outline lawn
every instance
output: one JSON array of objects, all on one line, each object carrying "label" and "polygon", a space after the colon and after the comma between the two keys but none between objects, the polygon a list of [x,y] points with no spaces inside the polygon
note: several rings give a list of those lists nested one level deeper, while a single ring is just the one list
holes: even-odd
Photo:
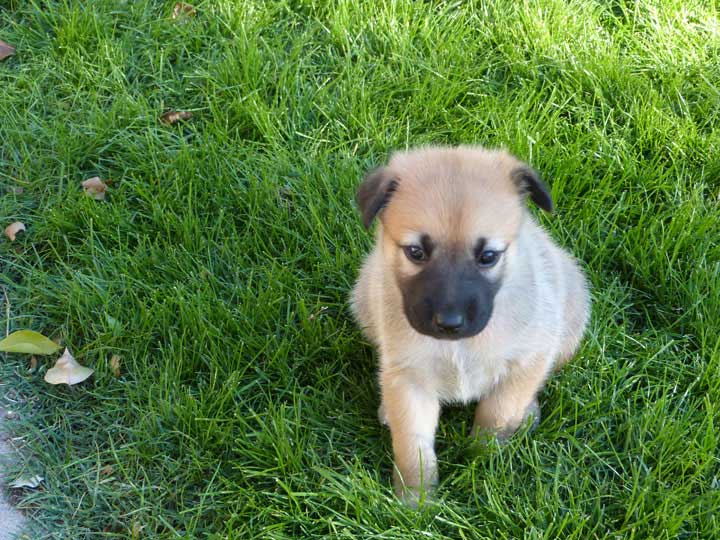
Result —
[{"label": "lawn", "polygon": [[[173,1],[100,1],[88,2],[0,0],[0,38],[18,51],[0,63],[0,229],[17,220],[28,226],[14,243],[0,237],[0,282],[10,300],[0,316],[1,329],[31,328],[63,341],[96,375],[77,387],[50,387],[42,379],[53,358],[41,358],[36,369],[20,354],[0,358],[0,387],[19,414],[12,426],[23,455],[12,474],[41,474],[41,487],[13,493],[45,538],[215,539],[288,538],[639,539],[720,538],[720,146],[720,7],[715,0],[494,0],[445,3],[433,1],[205,1],[194,12],[173,20]],[[352,321],[346,297],[372,237],[362,227],[352,198],[364,171],[384,161],[391,150],[423,143],[472,143],[506,147],[538,169],[551,187],[558,211],[538,219],[579,259],[591,280],[594,301],[591,325],[578,357],[553,379],[541,396],[543,420],[536,432],[519,434],[508,445],[479,448],[468,439],[473,407],[454,407],[444,412],[437,440],[441,479],[436,504],[412,512],[395,501],[390,488],[391,454],[389,432],[378,424],[374,353]],[[102,202],[85,195],[79,184],[93,175],[112,181]],[[192,111],[193,118],[168,126],[157,119],[167,110]],[[122,356],[119,377],[109,362],[113,353]]]}]

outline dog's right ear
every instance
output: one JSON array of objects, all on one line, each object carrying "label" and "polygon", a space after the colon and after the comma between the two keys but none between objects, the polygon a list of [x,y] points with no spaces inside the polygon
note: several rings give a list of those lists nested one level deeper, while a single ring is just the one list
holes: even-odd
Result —
[{"label": "dog's right ear", "polygon": [[368,229],[377,215],[389,202],[398,185],[398,178],[386,167],[380,167],[368,173],[359,187],[356,198],[361,213],[364,226]]}]

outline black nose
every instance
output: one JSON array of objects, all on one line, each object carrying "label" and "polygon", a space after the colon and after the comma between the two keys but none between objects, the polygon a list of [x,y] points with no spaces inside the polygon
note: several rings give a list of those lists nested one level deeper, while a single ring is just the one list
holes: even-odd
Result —
[{"label": "black nose", "polygon": [[434,324],[443,331],[450,333],[455,332],[463,326],[465,322],[464,316],[459,312],[440,312],[435,314],[434,319]]}]

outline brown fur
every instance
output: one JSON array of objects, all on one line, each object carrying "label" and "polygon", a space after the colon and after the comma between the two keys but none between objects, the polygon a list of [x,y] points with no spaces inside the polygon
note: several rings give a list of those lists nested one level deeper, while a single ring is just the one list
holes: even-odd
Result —
[{"label": "brown fur", "polygon": [[[577,264],[535,223],[524,202],[526,193],[546,210],[552,208],[549,194],[532,170],[506,152],[466,146],[451,148],[432,147],[394,154],[387,167],[375,170],[360,188],[358,197],[367,226],[378,213],[381,223],[377,230],[375,247],[365,260],[351,298],[356,318],[380,353],[381,420],[389,425],[393,442],[396,493],[412,504],[438,480],[434,441],[441,403],[478,401],[473,432],[488,430],[502,437],[510,436],[530,415],[538,415],[537,395],[553,368],[571,358],[578,346],[589,318],[589,301],[586,282]],[[409,260],[401,247],[427,234],[437,246],[432,257],[446,257],[450,262],[470,253],[479,237],[493,246],[507,249],[498,264],[486,272],[487,279],[499,284],[489,322],[476,336],[455,340],[437,339],[414,330],[404,312],[400,284],[423,269]]]}]

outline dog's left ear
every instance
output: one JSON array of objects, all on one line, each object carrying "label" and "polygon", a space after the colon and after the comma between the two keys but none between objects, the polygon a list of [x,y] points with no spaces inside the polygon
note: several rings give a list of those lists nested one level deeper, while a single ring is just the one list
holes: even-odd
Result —
[{"label": "dog's left ear", "polygon": [[512,178],[521,194],[522,195],[528,195],[533,202],[540,208],[545,211],[551,213],[553,212],[553,204],[549,188],[540,178],[538,173],[533,169],[527,166],[523,166],[516,169],[512,172]]},{"label": "dog's left ear", "polygon": [[377,215],[389,202],[398,185],[398,178],[386,167],[380,167],[368,173],[359,187],[356,197],[357,202],[360,209],[364,226],[368,229]]}]

